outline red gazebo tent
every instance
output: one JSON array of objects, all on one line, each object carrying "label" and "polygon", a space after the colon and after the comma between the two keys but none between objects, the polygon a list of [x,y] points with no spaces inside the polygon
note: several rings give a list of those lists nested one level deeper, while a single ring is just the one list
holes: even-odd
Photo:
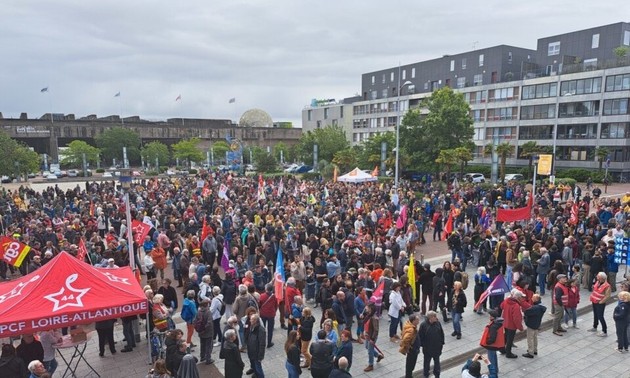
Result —
[{"label": "red gazebo tent", "polygon": [[33,333],[49,329],[92,323],[97,321],[138,314],[147,313],[147,300],[130,267],[115,269],[96,268],[79,260],[66,252],[62,252],[41,268],[19,279],[0,284],[0,338],[15,336],[27,333]]}]

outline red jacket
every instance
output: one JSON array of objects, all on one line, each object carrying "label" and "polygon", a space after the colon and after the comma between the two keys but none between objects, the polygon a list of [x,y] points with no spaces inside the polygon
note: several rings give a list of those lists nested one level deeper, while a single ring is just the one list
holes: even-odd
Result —
[{"label": "red jacket", "polygon": [[266,292],[261,295],[259,300],[260,310],[260,316],[264,318],[275,318],[278,307],[277,299],[273,293]]},{"label": "red jacket", "polygon": [[290,314],[291,312],[291,306],[294,302],[295,295],[296,296],[301,296],[301,292],[296,287],[292,287],[287,285],[286,287],[285,294],[284,303],[285,301],[285,314]]},{"label": "red jacket", "polygon": [[577,308],[578,304],[580,301],[580,297],[579,288],[575,286],[571,286],[568,290],[568,303],[567,307],[570,308]]},{"label": "red jacket", "polygon": [[521,306],[525,309],[531,307],[531,305],[529,305],[525,302],[520,302],[512,298],[508,298],[501,303],[502,315],[504,319],[504,325],[505,329],[516,330],[523,330],[523,316],[521,310]]}]

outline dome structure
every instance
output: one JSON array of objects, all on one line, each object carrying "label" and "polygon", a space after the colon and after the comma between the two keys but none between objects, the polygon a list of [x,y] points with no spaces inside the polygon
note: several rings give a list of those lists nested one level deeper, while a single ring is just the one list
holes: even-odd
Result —
[{"label": "dome structure", "polygon": [[250,109],[243,113],[239,121],[239,127],[273,127],[273,121],[270,115],[266,112],[260,109]]}]

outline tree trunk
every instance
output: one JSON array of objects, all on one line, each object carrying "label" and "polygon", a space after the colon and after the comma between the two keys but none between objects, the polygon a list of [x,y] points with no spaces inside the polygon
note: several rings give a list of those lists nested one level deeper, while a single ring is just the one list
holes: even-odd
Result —
[{"label": "tree trunk", "polygon": [[504,156],[501,156],[500,169],[500,183],[502,183],[504,182],[505,174],[505,168],[507,156],[506,155],[502,155]]},{"label": "tree trunk", "polygon": [[601,173],[603,164],[603,159],[599,159],[599,168],[598,173]]},{"label": "tree trunk", "polygon": [[531,156],[529,156],[528,161],[528,179],[532,179],[532,173],[533,157]]}]

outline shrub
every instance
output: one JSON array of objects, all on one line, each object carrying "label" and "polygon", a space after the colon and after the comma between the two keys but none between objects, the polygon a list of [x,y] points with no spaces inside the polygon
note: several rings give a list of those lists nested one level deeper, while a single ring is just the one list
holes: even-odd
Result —
[{"label": "shrub", "polygon": [[586,169],[578,168],[569,168],[571,169],[559,170],[556,173],[556,177],[561,178],[570,178],[575,180],[579,182],[587,182],[588,177],[592,177],[595,172],[590,171]]},{"label": "shrub", "polygon": [[[488,178],[490,177],[491,173],[491,166],[489,165],[468,165],[468,166],[464,168],[464,172],[467,173],[481,173]],[[454,168],[453,172],[459,172],[459,170]]]},{"label": "shrub", "polygon": [[159,173],[154,170],[149,170],[151,171],[146,171],[144,175],[150,177],[157,176],[158,174]]},{"label": "shrub", "polygon": [[101,168],[99,168],[94,172],[99,173],[104,173],[105,171],[105,169]]},{"label": "shrub", "polygon": [[195,175],[198,174],[198,170],[193,168],[192,168],[188,170],[189,174]]},{"label": "shrub", "polygon": [[314,172],[312,173],[309,172],[302,174],[302,180],[318,181],[322,178],[321,177],[320,173]]}]

